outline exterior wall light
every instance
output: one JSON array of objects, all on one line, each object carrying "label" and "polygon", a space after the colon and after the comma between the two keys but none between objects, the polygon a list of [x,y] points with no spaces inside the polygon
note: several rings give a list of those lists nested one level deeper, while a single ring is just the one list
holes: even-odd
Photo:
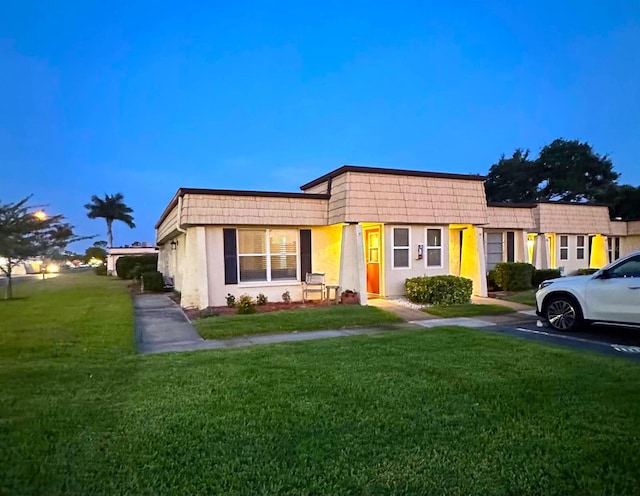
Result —
[{"label": "exterior wall light", "polygon": [[170,242],[171,250],[176,250],[176,249],[178,245],[178,241],[174,239]]}]

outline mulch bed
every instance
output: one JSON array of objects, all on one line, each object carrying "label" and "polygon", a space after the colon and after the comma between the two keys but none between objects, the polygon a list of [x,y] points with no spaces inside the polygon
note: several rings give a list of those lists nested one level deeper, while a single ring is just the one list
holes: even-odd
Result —
[{"label": "mulch bed", "polygon": [[[256,305],[256,313],[264,313],[289,310],[324,307],[332,305],[334,302],[309,301],[307,302],[293,302],[289,303],[279,302],[269,302],[264,305]],[[237,308],[225,306],[220,306],[218,307],[209,307],[203,310],[191,309],[182,309],[191,321],[205,316],[210,316],[214,312],[221,316],[236,315],[237,313]]]}]

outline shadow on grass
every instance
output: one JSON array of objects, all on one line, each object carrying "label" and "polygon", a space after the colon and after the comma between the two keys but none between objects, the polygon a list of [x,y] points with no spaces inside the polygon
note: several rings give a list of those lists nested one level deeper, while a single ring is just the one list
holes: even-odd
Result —
[{"label": "shadow on grass", "polygon": [[14,297],[10,299],[8,299],[4,298],[0,299],[0,304],[5,303],[10,303],[14,301],[16,301],[27,300],[31,298],[27,296],[22,296],[18,297]]}]

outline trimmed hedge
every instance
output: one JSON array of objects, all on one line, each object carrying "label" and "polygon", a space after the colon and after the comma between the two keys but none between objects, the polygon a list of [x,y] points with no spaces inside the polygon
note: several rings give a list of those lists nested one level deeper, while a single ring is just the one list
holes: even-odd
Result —
[{"label": "trimmed hedge", "polygon": [[157,271],[143,273],[141,277],[142,281],[142,287],[143,291],[158,292],[162,292],[164,289],[164,281],[163,274]]},{"label": "trimmed hedge", "polygon": [[533,273],[532,282],[532,287],[537,288],[539,284],[546,280],[553,279],[561,277],[561,273],[559,269],[535,269]]},{"label": "trimmed hedge", "polygon": [[450,305],[465,304],[470,302],[473,284],[471,280],[463,277],[447,275],[443,276],[429,276],[410,278],[405,281],[406,296],[412,303],[421,303],[439,305]]},{"label": "trimmed hedge", "polygon": [[503,291],[517,291],[531,288],[533,276],[534,266],[527,263],[518,263],[502,262],[495,265],[495,282]]},{"label": "trimmed hedge", "polygon": [[124,256],[117,259],[116,264],[116,271],[119,278],[126,279],[140,278],[140,276],[144,273],[157,271],[157,266],[158,254],[149,254],[147,255]]},{"label": "trimmed hedge", "polygon": [[94,268],[94,273],[97,275],[102,276],[106,276],[108,275],[107,266],[104,264],[102,264],[95,267]]},{"label": "trimmed hedge", "polygon": [[575,274],[578,275],[589,275],[593,274],[599,270],[600,269],[590,268],[580,268],[582,269],[578,269]]}]

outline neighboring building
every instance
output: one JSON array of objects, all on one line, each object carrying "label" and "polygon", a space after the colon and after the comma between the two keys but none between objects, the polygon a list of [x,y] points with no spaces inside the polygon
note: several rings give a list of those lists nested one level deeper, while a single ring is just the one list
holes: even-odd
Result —
[{"label": "neighboring building", "polygon": [[[179,189],[156,224],[156,241],[159,247],[158,269],[174,280],[175,287],[181,294],[183,307],[224,306],[226,294],[264,294],[272,301],[279,301],[283,292],[288,291],[294,301],[302,299],[301,282],[310,271],[326,273],[326,283],[360,292],[361,303],[366,304],[368,296],[392,297],[404,294],[404,282],[409,277],[451,274],[471,278],[475,295],[486,295],[486,271],[500,261],[530,261],[540,267],[564,267],[565,274],[580,267],[605,265],[607,256],[607,236],[620,239],[620,254],[627,253],[627,223],[609,222],[607,207],[570,204],[487,205],[482,176],[349,166],[343,166],[301,187],[302,193],[196,189]],[[633,228],[640,242],[639,223]]]},{"label": "neighboring building", "polygon": [[108,249],[107,262],[107,273],[115,276],[117,275],[116,268],[116,263],[119,258],[123,256],[130,256],[152,254],[160,252],[157,246],[148,246],[145,242],[140,246],[113,247]]},{"label": "neighboring building", "polygon": [[565,276],[583,268],[599,268],[622,255],[633,250],[620,245],[621,239],[627,236],[627,222],[610,221],[608,207],[604,205],[551,202],[540,202],[529,204],[503,204],[489,203],[489,222],[485,230],[485,238],[488,270],[492,268],[499,262],[530,262],[538,268],[559,268]]}]

